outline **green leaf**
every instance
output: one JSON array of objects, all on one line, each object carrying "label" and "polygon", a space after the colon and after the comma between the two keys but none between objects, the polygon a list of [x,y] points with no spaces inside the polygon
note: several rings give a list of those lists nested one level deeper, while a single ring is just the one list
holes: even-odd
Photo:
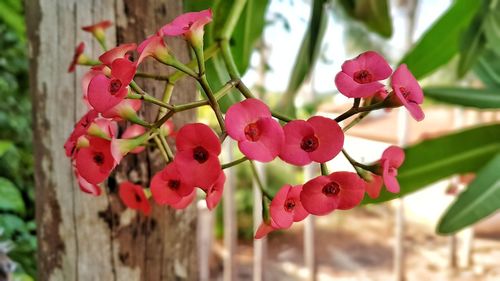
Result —
[{"label": "green leaf", "polygon": [[12,182],[5,178],[0,178],[0,210],[13,211],[20,213],[24,213],[25,211],[24,201],[23,200],[21,194],[17,188]]},{"label": "green leaf", "polygon": [[460,194],[449,208],[441,219],[438,225],[437,232],[441,234],[451,234],[477,222],[482,219],[490,215],[500,208],[500,178],[499,174],[500,168],[500,154],[497,154],[486,166],[479,170],[475,178],[464,192]]},{"label": "green leaf", "polygon": [[419,143],[405,149],[406,158],[404,163],[398,172],[398,180],[402,189],[399,194],[391,193],[383,189],[379,198],[373,199],[365,197],[364,203],[376,203],[391,200],[417,191],[437,181],[448,177],[452,175],[476,171],[480,168],[500,151],[500,124],[495,124],[468,129]]},{"label": "green leaf", "polygon": [[389,10],[389,0],[341,0],[340,3],[348,15],[357,20],[361,22],[369,29],[375,32],[384,37],[389,38],[391,37],[393,32],[392,23]]},{"label": "green leaf", "polygon": [[474,107],[484,109],[493,109],[500,108],[500,88],[488,88],[484,89],[464,88],[440,87],[430,87],[424,89],[425,96],[441,102],[469,107]]},{"label": "green leaf", "polygon": [[248,1],[236,26],[231,39],[231,50],[240,74],[242,75],[247,71],[251,57],[257,43],[261,36],[265,26],[265,16],[269,1],[267,0],[253,0]]},{"label": "green leaf", "polygon": [[0,140],[0,157],[1,157],[10,149],[14,146],[12,142],[5,140]]},{"label": "green leaf", "polygon": [[481,6],[482,1],[456,0],[448,10],[426,31],[412,49],[405,56],[401,62],[407,64],[409,68],[418,80],[429,74],[452,59],[454,55],[458,52],[459,48],[460,39],[463,33],[469,25]]},{"label": "green leaf", "polygon": [[287,89],[284,95],[277,106],[278,111],[291,115],[295,115],[294,101],[299,89],[302,84],[311,73],[315,63],[319,55],[322,42],[326,29],[328,16],[325,10],[325,0],[314,0],[311,12],[311,20],[304,36],[294,64]]}]

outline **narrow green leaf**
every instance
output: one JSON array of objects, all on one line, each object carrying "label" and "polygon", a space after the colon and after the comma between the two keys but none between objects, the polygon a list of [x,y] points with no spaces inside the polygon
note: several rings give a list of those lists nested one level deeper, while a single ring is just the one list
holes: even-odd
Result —
[{"label": "narrow green leaf", "polygon": [[486,86],[500,88],[500,56],[491,50],[487,50],[487,51],[483,53],[481,57],[479,58],[478,62],[474,67],[474,72],[478,77]]},{"label": "narrow green leaf", "polygon": [[460,39],[462,34],[470,24],[473,18],[479,10],[482,1],[456,0],[448,10],[426,31],[412,49],[405,56],[401,62],[407,64],[409,68],[417,79],[420,79],[436,70],[439,67],[451,60],[454,55],[458,52]]},{"label": "narrow green leaf", "polygon": [[389,10],[389,1],[385,0],[341,0],[340,3],[349,16],[361,22],[369,29],[375,32],[384,37],[389,38],[391,37],[393,32],[392,23]]},{"label": "narrow green leaf", "polygon": [[25,209],[24,202],[22,198],[21,194],[17,188],[12,182],[5,178],[0,178],[0,210],[15,211],[20,213],[24,213]]},{"label": "narrow green leaf", "polygon": [[384,189],[381,193],[380,197],[376,199],[372,199],[365,197],[364,203],[376,203],[391,200],[417,191],[437,181],[448,177],[452,175],[476,171],[480,168],[500,151],[500,124],[489,125],[471,128],[434,139],[424,141],[420,143],[409,147],[405,149],[406,157],[405,162],[398,172],[398,179],[402,191],[398,194],[390,193]]},{"label": "narrow green leaf", "polygon": [[25,30],[25,25],[24,18],[22,12],[17,9],[17,7],[14,7],[9,4],[9,2],[0,1],[0,20],[4,21],[4,22],[12,28],[16,33],[24,38]]},{"label": "narrow green leaf", "polygon": [[424,88],[425,96],[441,102],[469,107],[474,107],[484,109],[493,109],[500,108],[500,88],[488,88],[484,89],[464,88],[437,87]]},{"label": "narrow green leaf", "polygon": [[441,234],[450,234],[458,231],[468,226],[473,224],[497,211],[500,207],[500,154],[497,154],[485,167],[478,171],[476,177],[470,184],[465,191],[461,193],[445,213],[438,225],[437,232]]},{"label": "narrow green leaf", "polygon": [[488,10],[486,9],[486,5],[483,4],[483,8],[477,13],[471,24],[467,30],[462,36],[459,51],[459,56],[460,54],[457,70],[457,77],[462,78],[477,61],[485,49],[486,39],[484,32],[485,18],[488,14]]},{"label": "narrow green leaf", "polygon": [[490,1],[489,12],[485,19],[484,28],[484,32],[489,46],[495,51],[497,55],[500,55],[500,5],[499,1]]},{"label": "narrow green leaf", "polygon": [[325,0],[314,0],[311,9],[311,20],[304,36],[292,70],[286,92],[277,106],[278,111],[292,115],[295,115],[295,109],[293,103],[300,87],[310,74],[319,55],[324,34],[326,30],[328,16],[325,10]]}]

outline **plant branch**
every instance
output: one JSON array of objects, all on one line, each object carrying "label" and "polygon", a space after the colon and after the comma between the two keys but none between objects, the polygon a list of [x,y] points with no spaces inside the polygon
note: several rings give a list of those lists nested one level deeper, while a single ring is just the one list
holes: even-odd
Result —
[{"label": "plant branch", "polygon": [[221,165],[221,168],[224,169],[229,168],[233,166],[237,165],[243,162],[248,160],[248,158],[244,157],[242,157],[238,159]]},{"label": "plant branch", "polygon": [[266,191],[268,190],[265,190],[262,182],[258,174],[255,164],[251,159],[250,161],[249,161],[254,178],[262,193],[262,194],[270,200],[272,201],[273,200],[273,196]]}]

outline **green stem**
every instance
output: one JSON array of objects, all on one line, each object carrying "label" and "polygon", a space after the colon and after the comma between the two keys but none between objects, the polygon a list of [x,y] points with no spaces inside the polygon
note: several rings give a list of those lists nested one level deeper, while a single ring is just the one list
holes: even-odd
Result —
[{"label": "green stem", "polygon": [[[179,112],[199,107],[203,106],[210,105],[210,103],[208,99],[204,100],[202,100],[174,106],[174,110],[175,112]],[[228,94],[237,82],[232,80],[231,80],[214,94],[214,96],[217,101],[219,100],[227,94]]]},{"label": "green stem", "polygon": [[164,136],[161,134],[158,135],[158,136],[162,144],[165,149],[167,155],[170,161],[172,161],[174,158],[172,151],[169,146],[167,141],[166,140],[165,136]]},{"label": "green stem", "polygon": [[371,112],[364,112],[360,114],[353,120],[347,125],[343,128],[344,133],[361,121]]},{"label": "green stem", "polygon": [[137,85],[135,81],[132,81],[130,84],[131,88],[139,95],[137,96],[132,95],[134,94],[130,94],[126,97],[128,98],[135,99],[141,99],[147,102],[149,102],[171,110],[175,107],[169,104],[157,99],[154,97],[150,95]]},{"label": "green stem", "polygon": [[157,134],[155,137],[154,135],[154,140],[157,146],[165,160],[168,164],[171,161],[165,149],[162,144],[160,139],[159,138]]},{"label": "green stem", "polygon": [[[219,51],[219,47],[218,44],[213,44],[208,48],[204,51],[204,55],[205,60],[207,60],[211,58]],[[180,79],[185,75],[185,73],[180,71],[176,71],[176,72],[169,76],[169,82],[174,83]],[[193,68],[197,66],[197,59],[193,59],[190,63],[187,64],[188,67]]]},{"label": "green stem", "polygon": [[231,9],[227,15],[224,26],[222,28],[220,32],[220,36],[219,39],[229,39],[231,36],[243,10],[245,5],[247,1],[245,0],[234,0]]},{"label": "green stem", "polygon": [[[162,102],[166,104],[169,104],[174,88],[175,85],[169,82],[167,82],[165,86],[164,93],[162,98]],[[157,119],[158,119],[164,116],[167,112],[167,108],[163,107],[162,106],[159,110]],[[172,109],[169,110],[173,110],[175,107],[174,105]]]},{"label": "green stem", "polygon": [[329,174],[329,173],[326,163],[320,163],[321,174],[324,176],[330,175]]},{"label": "green stem", "polygon": [[288,122],[287,123],[293,120],[292,118],[291,120],[291,118],[279,113],[275,112],[276,111],[271,111],[273,117],[274,117],[284,122]]},{"label": "green stem", "polygon": [[192,46],[192,50],[193,49],[195,54],[198,67],[198,72],[199,76],[201,76],[205,74],[205,62],[203,50],[203,46]]},{"label": "green stem", "polygon": [[240,75],[233,56],[230,49],[229,42],[227,39],[225,40],[221,40],[219,43],[221,51],[221,54],[226,66],[226,68],[232,80],[233,79],[240,79],[241,77]]},{"label": "green stem", "polygon": [[337,117],[335,119],[336,122],[340,122],[356,114],[363,112],[367,112],[383,108],[385,107],[384,102],[379,102],[381,103],[378,103],[362,107],[354,107],[354,106],[350,109]]},{"label": "green stem", "polygon": [[343,154],[352,166],[356,169],[358,167],[371,172],[375,173],[375,167],[373,166],[366,165],[358,162],[349,155],[345,150],[346,149],[342,149],[342,152]]},{"label": "green stem", "polygon": [[198,80],[207,97],[208,101],[214,112],[222,132],[225,132],[225,128],[224,119],[222,115],[222,112],[216,99],[210,87],[206,78],[206,75],[203,74]]},{"label": "green stem", "polygon": [[243,162],[248,160],[248,158],[244,157],[242,157],[238,159],[231,162],[226,163],[221,165],[221,168],[224,169],[237,165]]},{"label": "green stem", "polygon": [[169,76],[157,74],[151,73],[140,72],[136,72],[135,77],[142,78],[147,78],[162,81],[169,81]]},{"label": "green stem", "polygon": [[249,161],[254,178],[262,193],[262,194],[270,200],[272,201],[273,200],[273,196],[268,193],[264,188],[263,184],[258,174],[255,164],[251,159],[250,161]]}]

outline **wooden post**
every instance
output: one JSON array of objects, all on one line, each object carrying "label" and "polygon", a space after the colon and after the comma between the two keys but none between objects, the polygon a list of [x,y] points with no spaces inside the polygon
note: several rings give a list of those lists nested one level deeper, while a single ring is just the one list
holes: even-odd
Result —
[{"label": "wooden post", "polygon": [[[64,156],[63,145],[74,125],[84,111],[85,106],[81,97],[80,78],[84,71],[80,69],[74,74],[65,73],[78,41],[85,41],[88,47],[86,53],[96,59],[99,54],[97,44],[90,39],[90,35],[80,30],[81,25],[88,25],[105,19],[113,21],[117,27],[109,32],[108,44],[141,41],[182,12],[182,1],[174,0],[157,1],[151,0],[84,1],[74,0],[56,1],[40,0],[25,1],[29,46],[30,68],[30,88],[33,100],[35,157],[36,213],[39,253],[38,260],[38,280],[64,281],[81,280],[194,280],[198,278],[196,252],[196,207],[192,206],[185,211],[177,212],[166,208],[154,207],[151,217],[145,217],[137,212],[126,209],[117,197],[117,182],[130,177],[145,186],[150,185],[147,181],[153,173],[163,166],[157,152],[151,149],[137,157],[128,157],[120,168],[107,184],[103,184],[104,194],[96,198],[80,192],[75,181],[69,159]],[[174,94],[174,102],[193,100],[195,96],[194,82],[185,80],[178,85]],[[181,60],[186,61],[189,57],[188,47],[180,40],[169,44]],[[163,84],[153,83],[142,84],[139,79],[139,83],[150,93],[158,97],[162,96]],[[176,126],[195,119],[191,112],[175,118]],[[156,107],[145,106],[144,116],[150,120],[156,115]],[[158,71],[166,69],[148,60],[144,67],[149,71]]]},{"label": "wooden post", "polygon": [[[224,243],[223,268],[223,281],[231,281],[236,280],[237,272],[237,265],[235,257],[237,245],[237,229],[235,196],[236,172],[233,167],[228,169],[226,182],[223,193],[223,209]],[[233,147],[231,139],[227,138],[223,145],[223,150],[226,155],[226,162],[230,162],[234,160]]]},{"label": "wooden post", "polygon": [[[267,240],[267,237],[264,237],[260,239],[254,239],[253,244],[253,281],[261,281],[265,280],[265,272]],[[257,183],[254,180],[253,187],[253,229],[255,234],[262,221],[262,193]],[[265,168],[264,164],[259,162],[255,162],[257,173],[263,184],[267,183]]]}]

